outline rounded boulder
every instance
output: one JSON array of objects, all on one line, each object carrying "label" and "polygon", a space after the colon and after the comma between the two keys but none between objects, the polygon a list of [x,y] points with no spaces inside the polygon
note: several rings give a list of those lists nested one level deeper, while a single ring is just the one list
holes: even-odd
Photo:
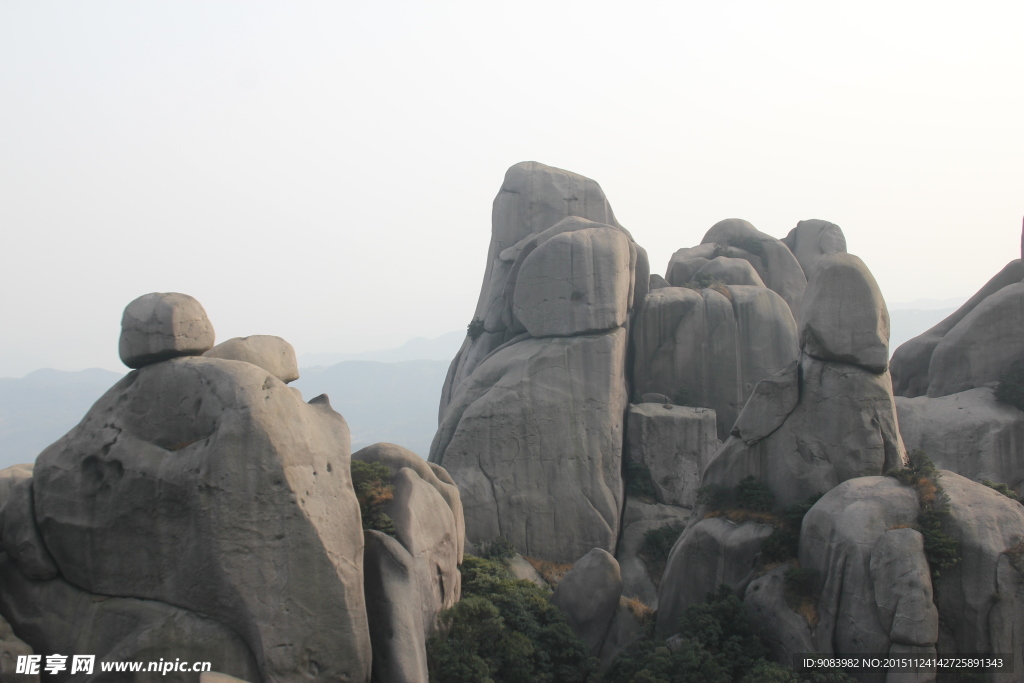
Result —
[{"label": "rounded boulder", "polygon": [[130,368],[135,369],[175,357],[202,355],[213,347],[215,339],[213,326],[201,304],[194,298],[185,294],[171,292],[146,294],[132,301],[125,309],[122,317],[119,353],[122,362]]}]

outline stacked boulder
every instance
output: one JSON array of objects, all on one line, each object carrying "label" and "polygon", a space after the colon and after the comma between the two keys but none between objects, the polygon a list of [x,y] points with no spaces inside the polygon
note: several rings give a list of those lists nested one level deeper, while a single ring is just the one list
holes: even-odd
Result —
[{"label": "stacked boulder", "polygon": [[511,167],[494,203],[491,244],[483,287],[469,336],[453,362],[441,396],[439,427],[428,460],[445,467],[458,485],[466,513],[467,539],[476,544],[504,536],[524,555],[571,563],[595,547],[613,552],[618,538],[623,495],[621,460],[624,415],[628,401],[626,370],[629,321],[646,294],[649,278],[646,254],[617,222],[600,187],[593,180],[531,161]]},{"label": "stacked boulder", "polygon": [[936,464],[976,480],[988,479],[1007,484],[1022,493],[1024,487],[1024,411],[996,400],[994,389],[1013,362],[1024,360],[1024,261],[1014,258],[959,309],[931,329],[900,346],[892,356],[892,374],[903,436],[909,448],[924,450]]},{"label": "stacked boulder", "polygon": [[[704,470],[700,486],[730,490],[748,477],[767,486],[780,507],[827,492],[844,481],[901,468],[906,458],[898,428],[887,364],[889,321],[884,302],[871,274],[858,257],[839,251],[816,258],[800,308],[800,360],[758,383],[731,430],[730,436]],[[703,517],[709,510],[699,505],[669,558],[659,597],[658,631],[669,635],[683,609],[724,583],[742,591],[754,576],[754,562],[762,543],[773,531],[771,524],[755,519],[737,524],[722,516]]]}]

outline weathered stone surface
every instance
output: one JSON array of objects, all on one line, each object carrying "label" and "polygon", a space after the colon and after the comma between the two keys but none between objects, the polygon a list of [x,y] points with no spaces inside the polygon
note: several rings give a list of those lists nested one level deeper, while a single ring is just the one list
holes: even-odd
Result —
[{"label": "weathered stone surface", "polygon": [[659,595],[656,634],[658,638],[666,638],[674,633],[677,624],[686,606],[704,601],[707,594],[715,592],[720,584],[725,584],[741,594],[755,575],[754,563],[760,552],[761,544],[774,530],[771,525],[754,522],[734,523],[723,517],[711,517],[700,521],[688,528],[672,548],[661,584]]},{"label": "weathered stone surface", "polygon": [[24,479],[32,477],[33,468],[33,464],[18,464],[4,469],[0,469],[0,510],[9,498],[13,486]]},{"label": "weathered stone surface", "polygon": [[671,286],[667,280],[660,275],[656,274],[651,274],[649,282],[649,291],[653,291],[653,290]]},{"label": "weathered stone surface", "polygon": [[549,589],[549,585],[535,568],[521,555],[517,553],[507,561],[508,568],[517,579],[529,581],[542,588]]},{"label": "weathered stone surface", "polygon": [[760,630],[762,637],[771,650],[775,660],[787,666],[795,666],[794,655],[804,653],[811,653],[815,651],[810,627],[806,619],[790,607],[786,599],[786,591],[784,578],[785,572],[792,568],[792,563],[786,563],[754,579],[746,588],[744,599],[752,623]]},{"label": "weathered stone surface", "polygon": [[428,679],[424,625],[419,573],[416,561],[398,540],[375,530],[366,530],[365,536],[364,570],[367,612],[373,651],[373,663],[372,680],[381,683],[417,683]]},{"label": "weathered stone surface", "polygon": [[551,598],[552,602],[564,612],[572,630],[587,643],[593,656],[599,654],[613,617],[618,607],[622,591],[622,580],[618,563],[612,555],[603,549],[595,548],[578,560],[558,584]]},{"label": "weathered stone surface", "polygon": [[963,305],[948,317],[924,333],[908,341],[894,351],[891,361],[891,369],[895,394],[912,398],[927,394],[930,381],[929,368],[933,352],[941,340],[984,300],[991,295],[1010,285],[1019,283],[1024,277],[1024,263],[1019,258],[1008,264]]},{"label": "weathered stone surface", "polygon": [[795,409],[799,401],[800,393],[799,378],[799,364],[794,360],[790,365],[773,375],[758,382],[733,427],[731,435],[737,437],[749,446],[765,438],[775,431]]},{"label": "weathered stone surface", "polygon": [[757,382],[783,369],[799,356],[796,324],[785,302],[771,290],[762,287],[732,285],[698,291],[676,287],[655,290],[648,295],[636,316],[633,337],[635,347],[634,380],[637,394],[658,393],[673,397],[683,393],[687,404],[712,408],[716,412],[719,439],[725,439]]},{"label": "weathered stone surface", "polygon": [[512,310],[533,337],[573,335],[616,328],[625,322],[630,303],[629,299],[634,277],[631,267],[629,241],[624,233],[609,227],[576,230],[555,235],[532,250],[523,261],[515,283]]},{"label": "weathered stone surface", "polygon": [[[157,661],[162,660],[209,661],[215,669],[249,681],[261,680],[253,653],[233,630],[210,618],[158,601],[96,595],[81,590],[60,578],[44,581],[34,581],[25,577],[8,557],[0,554],[0,611],[36,654],[96,654],[95,673],[99,673],[101,661]],[[194,683],[197,677],[191,672],[143,672],[130,679],[142,683],[160,682]],[[315,680],[309,672],[288,680]]]},{"label": "weathered stone surface", "polygon": [[[727,219],[717,223],[709,229],[702,240],[702,244],[717,244],[726,247],[727,255],[746,259],[752,264],[764,283],[783,298],[789,306],[795,318],[799,309],[807,279],[797,259],[787,246],[777,239],[759,231],[749,222],[739,219]],[[758,246],[752,250],[754,243]]]},{"label": "weathered stone surface", "polygon": [[605,195],[597,183],[580,175],[534,162],[523,162],[510,168],[493,204],[491,241],[483,283],[474,318],[486,321],[485,332],[475,339],[468,338],[453,361],[443,388],[439,411],[439,421],[443,417],[454,392],[485,358],[499,347],[527,330],[512,313],[512,298],[519,270],[532,249],[556,235],[576,230],[605,226],[621,231],[629,240],[629,260],[636,279],[630,287],[629,306],[638,305],[648,290],[650,274],[646,253],[617,222]]},{"label": "weathered stone surface", "polygon": [[1014,361],[1024,358],[1024,282],[1008,285],[984,299],[939,341],[931,357],[927,395],[931,397],[945,396],[996,382]]},{"label": "weathered stone surface", "polygon": [[642,464],[649,469],[658,501],[662,503],[686,507],[694,506],[702,471],[719,447],[715,413],[712,409],[677,406],[666,403],[645,403],[630,406],[627,415],[625,456],[628,461]]},{"label": "weathered stone surface", "polygon": [[431,631],[435,625],[437,614],[443,609],[453,606],[459,599],[461,587],[461,575],[458,570],[458,544],[455,520],[450,508],[436,489],[422,479],[410,468],[403,468],[391,479],[394,490],[393,499],[382,508],[394,522],[397,539],[410,554],[416,569],[416,578],[419,584],[421,623],[425,635]]},{"label": "weathered stone surface", "polygon": [[694,276],[702,274],[724,284],[737,285],[766,286],[750,262],[740,258],[732,258],[723,256],[712,259],[705,264],[696,272]]},{"label": "weathered stone surface", "polygon": [[943,530],[959,543],[960,562],[943,571],[936,588],[938,610],[941,615],[951,617],[946,622],[951,630],[941,630],[939,651],[944,654],[983,652],[1013,653],[1015,676],[1004,676],[1002,680],[1017,680],[1024,664],[1021,657],[1024,641],[1024,563],[1022,559],[1024,548],[1024,507],[989,488],[949,471],[942,471],[940,481],[949,499],[950,513],[943,521]]},{"label": "weathered stone surface", "polygon": [[869,270],[859,258],[851,254],[839,252],[818,257],[804,294],[799,320],[801,350],[815,358],[857,365],[877,373],[884,372],[888,364],[889,316],[882,294]]},{"label": "weathered stone surface", "polygon": [[599,654],[601,669],[608,667],[618,654],[632,643],[643,637],[643,622],[638,618],[626,597],[620,597],[619,603],[613,616]]},{"label": "weathered stone surface", "polygon": [[827,221],[816,219],[812,219],[799,222],[782,241],[794,254],[808,279],[819,256],[837,252],[847,252],[847,247],[845,237],[839,226]]},{"label": "weathered stone surface", "polygon": [[174,357],[201,355],[214,346],[215,336],[214,329],[200,303],[191,296],[178,293],[149,293],[134,300],[125,308],[122,318],[119,351],[121,360],[130,368],[137,368]]},{"label": "weathered stone surface", "polygon": [[572,562],[596,547],[613,551],[617,539],[622,498],[621,459],[623,424],[627,401],[625,374],[626,331],[622,327],[612,332],[575,338],[527,339],[510,345],[489,356],[456,390],[432,445],[430,461],[443,466],[458,484],[465,513],[467,539],[477,544],[502,536],[512,542],[522,555],[560,562]]},{"label": "weathered stone surface", "polygon": [[367,680],[370,669],[370,648],[363,593],[362,561],[363,541],[349,467],[349,432],[344,420],[324,402],[306,404],[286,385],[255,365],[202,357],[173,359],[129,373],[95,404],[79,425],[37,457],[33,481],[37,526],[62,575],[71,583],[95,593],[158,600],[203,613],[236,631],[252,651],[264,681],[330,679]]},{"label": "weathered stone surface", "polygon": [[[825,495],[805,516],[800,535],[800,565],[818,572],[823,581],[822,595],[818,605],[819,623],[814,632],[815,651],[825,653],[838,652],[848,654],[888,652],[897,635],[931,642],[904,643],[915,645],[933,645],[937,638],[937,619],[932,602],[931,585],[918,532],[908,528],[916,522],[919,512],[918,496],[915,490],[887,477],[864,477],[844,482]],[[881,586],[883,582],[892,582],[904,569],[908,574],[898,586]],[[885,680],[883,673],[872,680]]]},{"label": "weathered stone surface", "polygon": [[235,337],[215,346],[203,354],[207,357],[248,362],[262,368],[283,382],[288,383],[300,378],[295,351],[291,344],[279,337],[268,335],[253,335],[246,337]]},{"label": "weathered stone surface", "polygon": [[16,678],[18,657],[34,654],[30,646],[16,636],[8,622],[0,615],[0,680],[21,681],[25,683],[39,683],[40,678],[38,674],[21,674]]},{"label": "weathered stone surface", "polygon": [[953,471],[975,481],[986,479],[1007,484],[1021,492],[1024,484],[1024,412],[995,399],[993,389],[977,388],[943,397],[931,398],[921,396],[913,398],[895,397],[901,435],[908,451],[920,449],[940,468]]},{"label": "weathered stone surface", "polygon": [[[742,438],[730,437],[708,465],[703,474],[701,485],[714,484],[733,488],[745,476],[753,476],[769,485],[781,506],[830,490],[847,479],[880,474],[903,465],[905,450],[899,431],[888,373],[876,374],[854,365],[824,362],[804,355],[800,365],[801,384],[798,404],[777,429],[749,446]],[[747,410],[769,414],[775,406],[758,407],[748,404]],[[771,394],[755,394],[751,401],[773,401]]]},{"label": "weathered stone surface", "polygon": [[33,579],[42,580],[54,578],[58,574],[58,570],[39,533],[35,518],[34,509],[32,478],[25,478],[12,487],[9,497],[0,513],[3,548],[26,576]]},{"label": "weathered stone surface", "polygon": [[403,468],[411,468],[419,478],[434,488],[447,504],[455,521],[455,535],[458,551],[457,563],[461,564],[464,552],[465,524],[462,505],[458,487],[445,469],[434,463],[429,463],[413,452],[398,445],[383,442],[368,446],[353,454],[351,459],[387,465],[393,478]]},{"label": "weathered stone surface", "polygon": [[641,502],[629,496],[625,504],[622,523],[622,531],[616,554],[623,582],[623,597],[637,599],[652,609],[658,609],[658,589],[662,576],[652,576],[649,568],[639,554],[646,533],[651,530],[667,526],[676,526],[682,530],[690,516],[690,509],[661,504],[649,504]]}]

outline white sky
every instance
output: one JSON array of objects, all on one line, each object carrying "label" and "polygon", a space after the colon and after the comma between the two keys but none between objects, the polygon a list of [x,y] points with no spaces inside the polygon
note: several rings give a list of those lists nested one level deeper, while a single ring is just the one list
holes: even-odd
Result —
[{"label": "white sky", "polygon": [[120,315],[126,302],[149,291],[185,291],[203,302],[221,339],[248,334],[279,334],[303,352],[379,349],[465,327],[473,311],[485,263],[492,201],[508,165],[532,159],[587,175],[601,183],[622,223],[650,253],[653,271],[662,273],[673,250],[696,244],[716,220],[738,216],[781,238],[801,218],[824,218],[839,224],[890,300],[965,298],[1018,253],[1024,191],[1024,3],[855,2],[345,2],[49,2],[4,0],[0,13],[0,376],[20,376],[38,367],[121,369],[116,354]]}]

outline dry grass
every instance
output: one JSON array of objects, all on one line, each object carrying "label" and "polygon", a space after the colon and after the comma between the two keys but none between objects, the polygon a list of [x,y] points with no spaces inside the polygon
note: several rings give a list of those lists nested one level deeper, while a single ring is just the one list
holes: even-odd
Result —
[{"label": "dry grass", "polygon": [[780,517],[770,512],[761,512],[738,508],[728,508],[730,509],[709,512],[703,518],[724,517],[730,521],[737,524],[741,524],[748,521],[753,521],[777,526],[781,526],[784,522]]},{"label": "dry grass", "polygon": [[900,523],[902,524],[897,524],[890,527],[886,530],[894,530],[908,528],[913,528],[912,524],[906,523]]},{"label": "dry grass", "polygon": [[817,609],[817,603],[813,598],[804,597],[794,610],[801,615],[812,630],[816,627],[820,619]]},{"label": "dry grass", "polygon": [[709,288],[721,294],[731,302],[734,300],[731,293],[726,286],[718,283],[714,283]]},{"label": "dry grass", "polygon": [[936,485],[932,479],[925,477],[921,477],[916,483],[915,487],[920,501],[922,505],[931,505],[935,501],[938,490]]},{"label": "dry grass", "polygon": [[563,564],[550,562],[536,558],[523,557],[541,576],[553,589],[558,583],[572,568],[572,564]]},{"label": "dry grass", "polygon": [[637,597],[627,599],[626,603],[627,607],[636,620],[642,624],[647,620],[653,616],[655,612],[653,608],[643,602]]}]

